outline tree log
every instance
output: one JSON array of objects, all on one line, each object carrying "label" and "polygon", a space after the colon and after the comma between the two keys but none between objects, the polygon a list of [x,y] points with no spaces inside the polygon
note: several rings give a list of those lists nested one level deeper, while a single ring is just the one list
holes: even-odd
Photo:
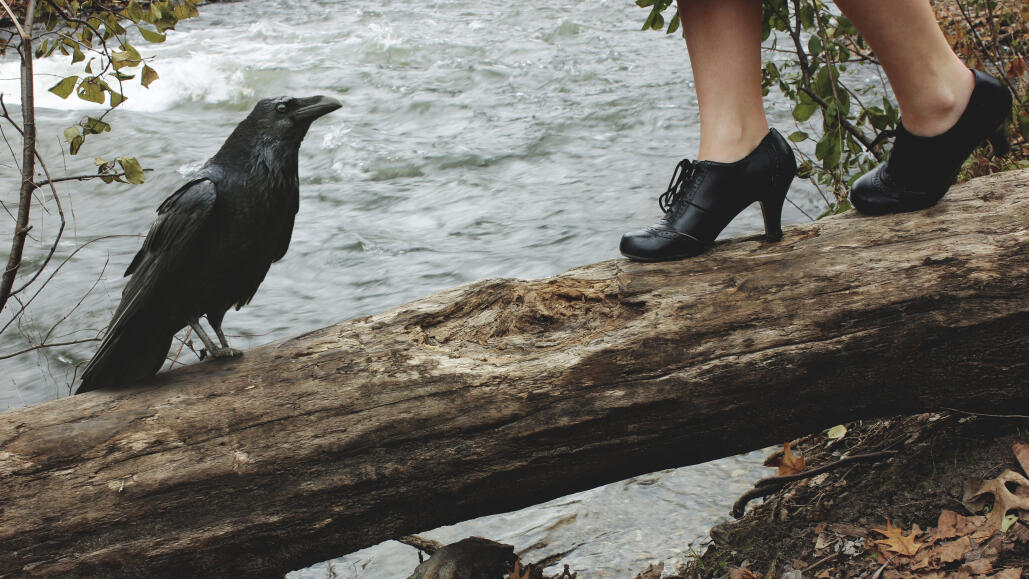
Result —
[{"label": "tree log", "polygon": [[273,576],[402,535],[533,504],[638,474],[693,464],[774,444],[848,420],[953,408],[974,412],[1027,413],[1029,400],[1029,171],[998,174],[956,187],[941,204],[924,212],[872,218],[849,213],[789,229],[779,244],[752,237],[726,241],[701,257],[675,263],[643,264],[615,259],[536,281],[490,279],[445,291],[378,315],[356,319],[249,351],[240,359],[207,361],[167,373],[127,390],[93,392],[0,414],[0,575],[126,576]]}]

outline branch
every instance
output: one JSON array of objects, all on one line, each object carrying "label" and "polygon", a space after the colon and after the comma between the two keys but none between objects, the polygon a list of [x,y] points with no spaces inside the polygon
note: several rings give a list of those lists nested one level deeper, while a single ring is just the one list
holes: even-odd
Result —
[{"label": "branch", "polygon": [[[19,199],[19,210],[13,237],[10,256],[0,284],[0,312],[8,301],[16,277],[22,263],[22,256],[29,225],[32,194],[36,188],[33,182],[36,137],[34,110],[32,38],[24,33],[24,29],[20,28],[22,40],[18,47],[21,58],[21,79],[23,128],[23,150],[22,181]],[[35,11],[35,0],[27,0],[24,28],[31,30]],[[10,13],[10,9],[5,0],[0,0],[4,2],[4,6]]]},{"label": "branch", "polygon": [[[103,174],[81,175],[64,177],[37,182],[35,186],[41,187],[53,184],[70,181],[84,181],[106,177],[117,178],[126,176],[128,174],[124,173]],[[152,172],[153,169],[146,168],[148,169],[143,169],[144,172]]]}]

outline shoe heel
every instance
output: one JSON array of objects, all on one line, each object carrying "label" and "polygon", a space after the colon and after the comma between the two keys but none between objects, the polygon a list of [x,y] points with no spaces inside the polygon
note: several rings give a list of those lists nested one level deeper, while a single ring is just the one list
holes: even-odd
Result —
[{"label": "shoe heel", "polygon": [[990,144],[992,146],[994,158],[1008,155],[1011,149],[1011,145],[1005,132],[1005,128],[1006,122],[1002,122],[1000,126],[991,133],[986,139]]},{"label": "shoe heel", "polygon": [[765,228],[766,241],[778,241],[782,239],[781,215],[787,193],[794,177],[793,173],[773,180],[768,197],[759,200]]}]

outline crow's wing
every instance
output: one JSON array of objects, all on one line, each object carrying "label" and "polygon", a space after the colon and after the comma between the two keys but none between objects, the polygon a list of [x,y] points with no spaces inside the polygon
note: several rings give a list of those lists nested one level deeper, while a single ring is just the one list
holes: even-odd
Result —
[{"label": "crow's wing", "polygon": [[158,217],[151,227],[141,248],[125,272],[125,276],[132,275],[123,292],[122,300],[112,321],[109,332],[118,326],[120,319],[130,318],[142,308],[163,306],[151,303],[153,298],[181,268],[187,265],[185,261],[200,240],[202,232],[213,214],[217,195],[216,184],[205,178],[190,181],[166,199],[158,208]]}]

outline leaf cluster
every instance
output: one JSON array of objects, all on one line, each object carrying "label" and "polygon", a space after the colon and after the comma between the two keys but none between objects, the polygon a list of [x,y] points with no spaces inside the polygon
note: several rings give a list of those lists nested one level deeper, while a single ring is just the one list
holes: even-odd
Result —
[{"label": "leaf cluster", "polygon": [[[111,131],[111,126],[103,120],[106,114],[126,101],[125,88],[127,82],[136,81],[146,89],[160,76],[130,41],[130,37],[149,43],[159,43],[165,41],[167,31],[174,28],[178,21],[198,16],[196,0],[158,0],[147,2],[132,0],[120,3],[98,0],[47,0],[38,6],[37,17],[44,30],[35,49],[36,58],[50,57],[58,53],[69,58],[72,64],[82,63],[82,71],[62,79],[49,88],[50,92],[66,100],[73,95],[81,100],[107,106],[108,110],[98,117],[88,116],[63,132],[71,155],[77,154],[88,136]],[[127,182],[137,182],[135,173],[126,168],[124,173],[133,175]],[[137,178],[142,182],[141,170]]]}]

